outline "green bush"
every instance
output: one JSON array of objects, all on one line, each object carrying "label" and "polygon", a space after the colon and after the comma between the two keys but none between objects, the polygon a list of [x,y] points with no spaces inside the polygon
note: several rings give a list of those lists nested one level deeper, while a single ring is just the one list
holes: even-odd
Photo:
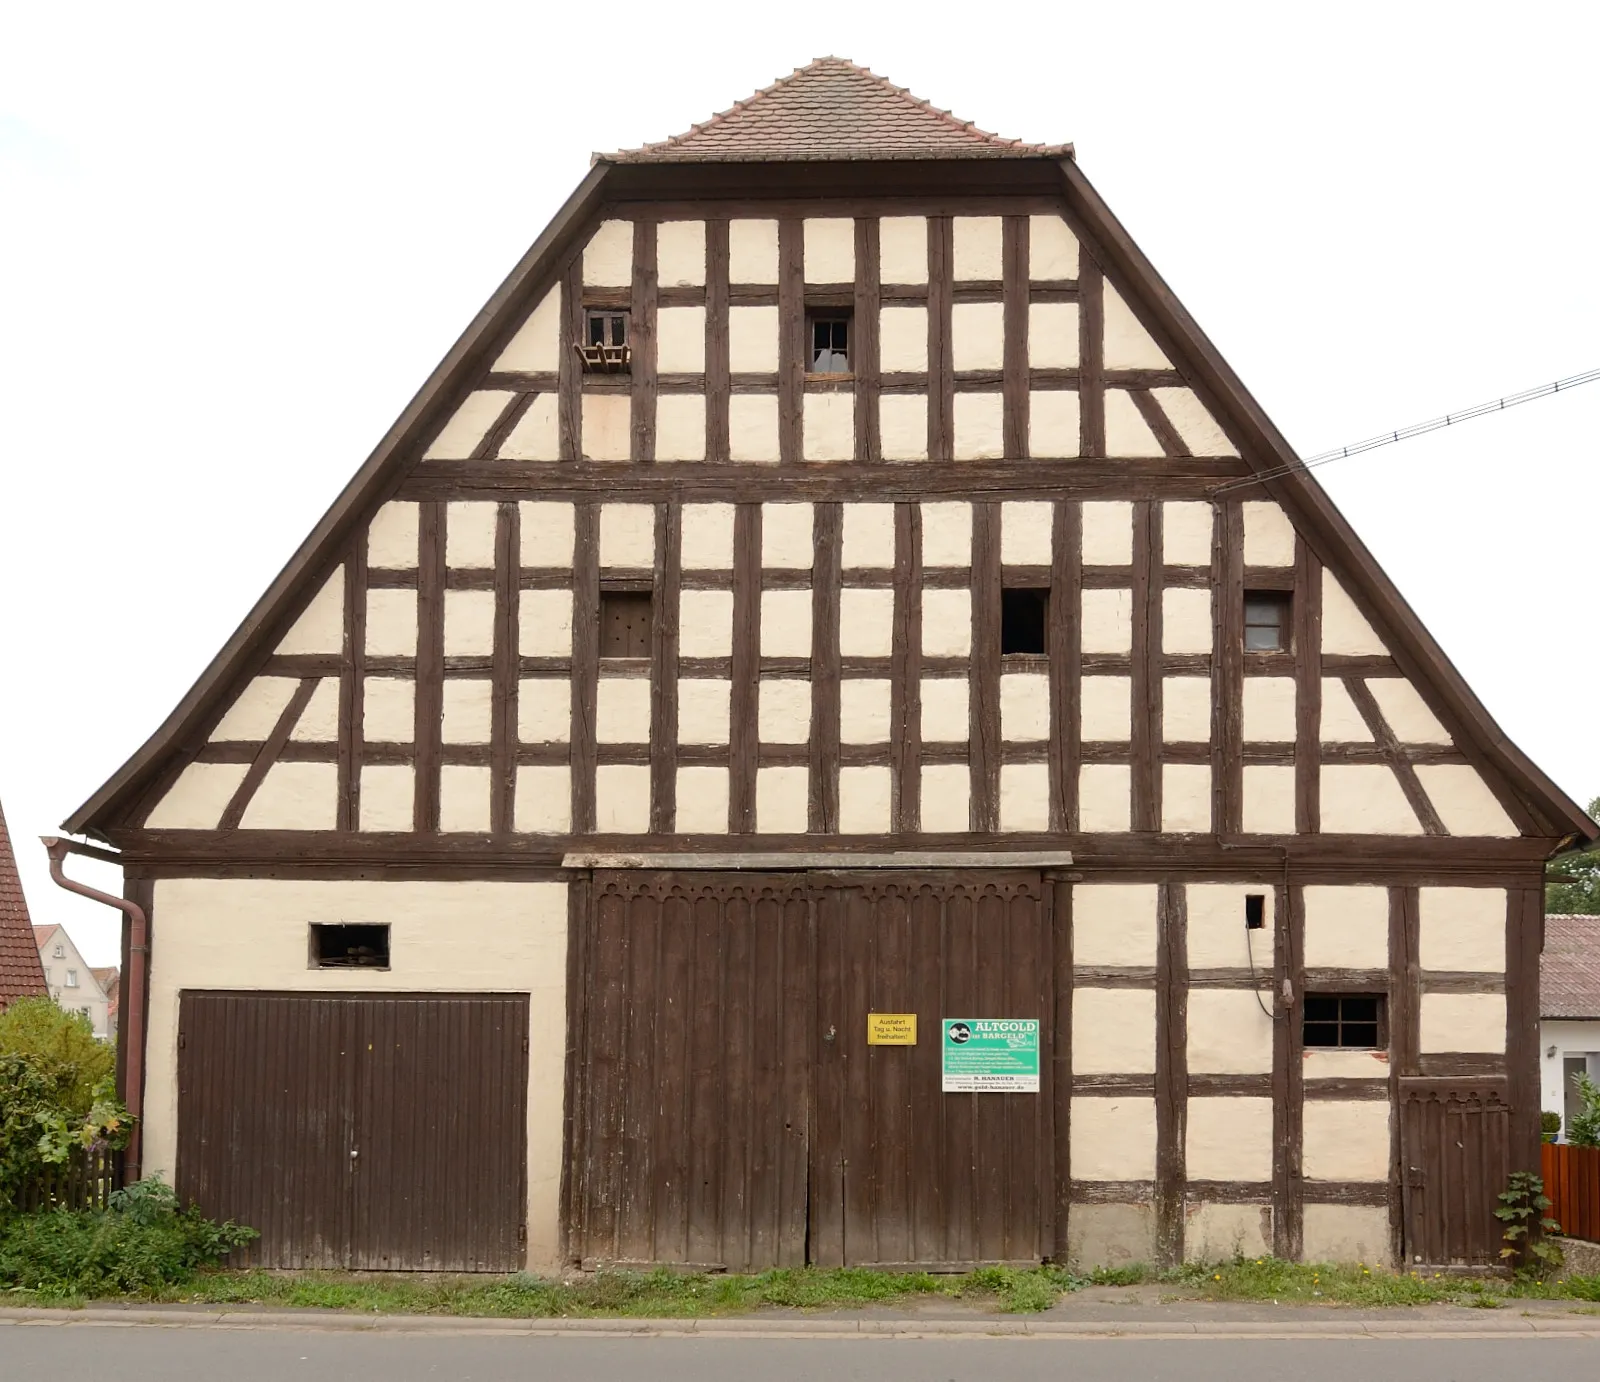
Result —
[{"label": "green bush", "polygon": [[181,1212],[172,1190],[155,1178],[114,1194],[108,1210],[50,1210],[0,1221],[0,1288],[25,1290],[53,1298],[153,1293],[189,1281],[197,1268],[217,1265],[228,1252],[258,1236],[255,1230],[230,1222],[221,1224],[206,1219],[195,1206]]},{"label": "green bush", "polygon": [[134,1121],[115,1096],[110,1075],[103,1076],[85,1107],[75,1091],[77,1071],[40,1054],[0,1053],[0,1216],[16,1206],[23,1188],[38,1178],[48,1166],[64,1164],[76,1149],[125,1148],[131,1136]]}]

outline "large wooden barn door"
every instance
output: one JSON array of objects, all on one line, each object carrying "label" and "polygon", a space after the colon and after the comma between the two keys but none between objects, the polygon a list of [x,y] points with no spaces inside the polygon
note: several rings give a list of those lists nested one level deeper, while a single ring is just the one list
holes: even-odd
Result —
[{"label": "large wooden barn door", "polygon": [[[820,1265],[960,1267],[984,1263],[1037,1263],[1047,1250],[1042,1227],[1052,1198],[1048,1033],[1043,1038],[1040,1094],[942,1093],[941,1047],[943,1018],[1044,1018],[1048,1013],[1048,958],[1038,875],[988,873],[838,876],[818,894],[817,1133],[813,1149],[812,1260]],[[870,1013],[916,1014],[915,1046],[868,1044]]]},{"label": "large wooden barn door", "polygon": [[1509,1103],[1505,1079],[1404,1077],[1400,1083],[1405,1249],[1408,1263],[1430,1266],[1497,1265],[1503,1225],[1494,1216],[1496,1197],[1509,1175]]},{"label": "large wooden barn door", "polygon": [[585,1263],[672,1262],[755,1270],[805,1263],[809,1121],[807,1081],[812,1043],[814,922],[812,897],[802,876],[601,872],[594,876],[585,944],[587,979],[577,1066],[573,1246]]},{"label": "large wooden barn door", "polygon": [[[593,877],[580,963],[584,974],[573,1091],[572,1249],[584,1264],[665,1262],[754,1270],[812,1262],[828,1265],[1037,1262],[1047,1250],[1046,1220],[1052,1200],[1048,1031],[1040,1094],[942,1094],[941,1018],[1047,1017],[1050,968],[1037,874],[707,874],[601,871]],[[916,1014],[916,1046],[868,1046],[868,1012]]]},{"label": "large wooden barn door", "polygon": [[189,991],[180,998],[177,1190],[212,1217],[234,1219],[258,1229],[261,1238],[231,1256],[232,1263],[280,1268],[361,1268],[397,1270],[512,1271],[522,1266],[526,1195],[526,1118],[528,999],[521,995],[413,994],[360,995]]}]

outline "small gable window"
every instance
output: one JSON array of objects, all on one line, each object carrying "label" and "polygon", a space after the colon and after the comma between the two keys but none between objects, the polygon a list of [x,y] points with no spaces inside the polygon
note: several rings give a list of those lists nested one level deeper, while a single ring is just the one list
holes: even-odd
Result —
[{"label": "small gable window", "polygon": [[1305,1048],[1334,1048],[1383,1049],[1388,1042],[1384,1028],[1384,1004],[1382,994],[1306,994],[1304,999],[1303,1038]]},{"label": "small gable window", "polygon": [[310,961],[313,968],[367,968],[388,969],[390,965],[390,927],[386,924],[313,924],[310,928]]},{"label": "small gable window", "polygon": [[591,372],[621,372],[629,369],[630,353],[628,311],[619,309],[596,309],[586,311],[584,341],[577,347],[585,369]]},{"label": "small gable window", "polygon": [[851,373],[850,351],[851,321],[849,313],[835,310],[811,313],[808,319],[809,345],[806,368],[808,373],[823,375],[839,375]]},{"label": "small gable window", "polygon": [[649,591],[602,591],[600,610],[600,656],[607,658],[650,658],[653,630],[653,598]]},{"label": "small gable window", "polygon": [[1246,591],[1244,599],[1244,647],[1247,652],[1270,652],[1287,651],[1290,646],[1290,618],[1291,598],[1287,592],[1262,591]]},{"label": "small gable window", "polygon": [[1001,655],[1018,654],[1041,655],[1047,653],[1047,637],[1049,590],[1034,588],[1008,588],[1001,591]]}]

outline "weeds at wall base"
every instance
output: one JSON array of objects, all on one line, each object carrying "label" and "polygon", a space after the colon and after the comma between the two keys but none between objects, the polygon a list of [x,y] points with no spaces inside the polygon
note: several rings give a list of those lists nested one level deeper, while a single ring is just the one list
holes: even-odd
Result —
[{"label": "weeds at wall base", "polygon": [[[1490,1309],[1530,1300],[1600,1301],[1600,1276],[1545,1282],[1422,1274],[1358,1265],[1300,1265],[1265,1257],[1186,1266],[1162,1273],[1138,1265],[1081,1273],[1049,1266],[1034,1269],[986,1268],[965,1274],[890,1273],[861,1269],[792,1269],[751,1275],[605,1271],[564,1281],[521,1274],[503,1277],[421,1277],[221,1270],[200,1272],[189,1285],[111,1299],[275,1308],[310,1308],[368,1313],[529,1318],[593,1317],[685,1318],[736,1315],[764,1309],[843,1310],[947,1300],[980,1310],[1027,1314],[1048,1310],[1065,1297],[1090,1287],[1157,1286],[1165,1299],[1268,1302],[1374,1308],[1445,1304]],[[15,1291],[0,1293],[6,1304],[87,1304],[83,1296],[45,1298]]]}]

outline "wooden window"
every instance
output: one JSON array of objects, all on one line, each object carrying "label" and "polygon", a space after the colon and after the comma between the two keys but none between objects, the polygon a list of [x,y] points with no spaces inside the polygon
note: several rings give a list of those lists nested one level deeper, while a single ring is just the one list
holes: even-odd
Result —
[{"label": "wooden window", "polygon": [[1246,591],[1244,598],[1244,647],[1246,651],[1265,652],[1287,651],[1290,646],[1290,615],[1291,597],[1287,592],[1265,591]]},{"label": "wooden window", "polygon": [[628,369],[630,362],[629,326],[627,310],[591,308],[586,313],[584,341],[577,346],[585,371],[596,372],[620,372]]},{"label": "wooden window", "polygon": [[310,928],[310,968],[371,968],[388,969],[390,965],[390,927],[386,924],[323,924],[313,923]]},{"label": "wooden window", "polygon": [[1384,997],[1378,994],[1305,994],[1303,1009],[1303,1041],[1306,1048],[1331,1048],[1385,1049],[1387,1045]]},{"label": "wooden window", "polygon": [[1008,588],[1001,591],[1001,654],[1030,654],[1041,655],[1047,652],[1049,589],[1031,588]]},{"label": "wooden window", "polygon": [[829,309],[808,314],[807,323],[808,336],[807,373],[819,375],[843,375],[852,373],[850,358],[851,314],[847,311]]},{"label": "wooden window", "polygon": [[70,988],[79,987],[78,971],[74,969],[68,969],[66,973],[65,986]]},{"label": "wooden window", "polygon": [[609,591],[601,593],[600,616],[600,656],[610,658],[648,658],[651,654],[653,615],[653,596],[647,591]]}]

